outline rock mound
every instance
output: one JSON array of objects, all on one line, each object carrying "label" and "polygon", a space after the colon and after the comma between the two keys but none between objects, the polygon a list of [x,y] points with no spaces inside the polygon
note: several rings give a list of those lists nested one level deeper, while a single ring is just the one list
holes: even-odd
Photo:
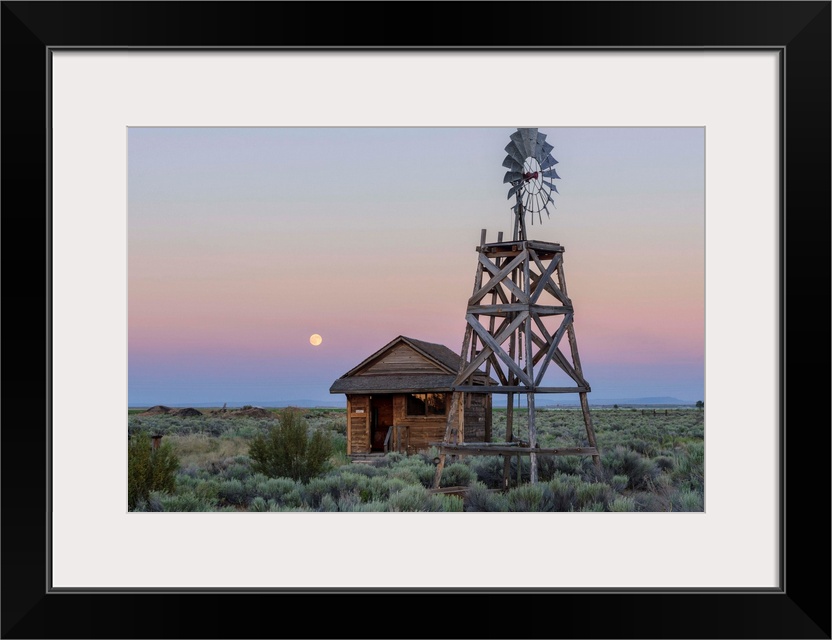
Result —
[{"label": "rock mound", "polygon": [[163,405],[157,405],[148,409],[141,414],[143,415],[168,414],[173,410],[171,408]]},{"label": "rock mound", "polygon": [[204,414],[198,410],[194,408],[189,407],[187,408],[183,408],[178,410],[174,412],[174,416],[175,415],[182,417],[202,416]]}]

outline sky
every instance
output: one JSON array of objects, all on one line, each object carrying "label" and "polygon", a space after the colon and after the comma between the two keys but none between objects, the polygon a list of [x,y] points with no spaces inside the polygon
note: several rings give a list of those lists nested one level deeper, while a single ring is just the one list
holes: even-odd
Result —
[{"label": "sky", "polygon": [[[259,128],[140,128],[128,128],[128,378],[129,406],[318,403],[346,401],[328,390],[335,380],[399,335],[440,343],[459,354],[464,336],[467,298],[472,294],[481,229],[493,243],[500,231],[511,238],[513,216],[502,164],[513,128]],[[705,128],[564,128],[540,126],[558,163],[558,193],[550,217],[529,225],[528,238],[564,245],[564,272],[575,311],[574,325],[583,371],[592,388],[588,400],[674,397],[691,403],[704,398],[705,313]],[[309,342],[314,333],[323,338],[317,347]]]}]

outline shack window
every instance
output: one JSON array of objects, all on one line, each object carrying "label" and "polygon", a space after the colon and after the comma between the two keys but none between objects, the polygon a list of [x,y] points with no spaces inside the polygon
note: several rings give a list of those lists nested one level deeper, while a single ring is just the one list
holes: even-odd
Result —
[{"label": "shack window", "polygon": [[446,398],[444,393],[421,393],[419,394],[410,394],[407,398],[407,414],[413,416],[438,415],[446,415]]}]

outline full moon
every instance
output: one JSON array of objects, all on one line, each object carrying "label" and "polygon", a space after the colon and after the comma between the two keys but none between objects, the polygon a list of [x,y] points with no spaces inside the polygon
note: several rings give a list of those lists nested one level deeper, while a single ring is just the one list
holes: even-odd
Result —
[{"label": "full moon", "polygon": [[310,336],[309,341],[313,346],[317,346],[321,344],[322,340],[321,336],[317,334],[312,334],[314,335]]}]

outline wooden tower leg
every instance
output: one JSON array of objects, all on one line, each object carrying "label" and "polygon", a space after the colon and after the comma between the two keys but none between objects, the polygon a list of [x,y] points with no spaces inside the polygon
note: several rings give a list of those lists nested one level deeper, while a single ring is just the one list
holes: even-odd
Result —
[{"label": "wooden tower leg", "polygon": [[[513,438],[513,410],[514,394],[510,392],[506,394],[506,425],[505,442],[511,442]],[[504,477],[503,481],[505,490],[509,488],[510,476],[510,468],[511,456],[507,454],[504,459]]]},{"label": "wooden tower leg", "polygon": [[[461,392],[453,392],[446,428],[445,434],[443,442],[449,444],[453,444],[457,442],[460,402]],[[441,451],[439,457],[439,461],[436,467],[432,488],[439,489],[441,478],[445,464],[446,456],[445,452]]]},{"label": "wooden tower leg", "polygon": [[[589,446],[597,449],[597,444],[594,429],[592,423],[586,392],[580,392],[579,395],[587,436]],[[571,323],[567,329],[568,340],[573,360],[575,371],[582,380],[583,378],[582,368],[580,360],[574,327]],[[558,265],[557,270],[561,288],[564,294],[568,296],[562,260]],[[600,456],[596,454],[592,456],[595,467],[600,470],[601,466]]]},{"label": "wooden tower leg", "polygon": [[[595,448],[597,452],[597,444],[595,435],[588,404],[586,391],[579,393],[580,401],[584,419],[588,442],[589,446]],[[600,471],[601,465],[600,456],[596,454],[592,456],[594,464]]]},{"label": "wooden tower leg", "polygon": [[[533,449],[537,446],[535,419],[535,393],[527,393],[529,432],[529,438],[530,448]],[[534,452],[530,452],[529,456],[530,460],[530,484],[536,484],[538,479],[537,466],[537,457]]]}]

